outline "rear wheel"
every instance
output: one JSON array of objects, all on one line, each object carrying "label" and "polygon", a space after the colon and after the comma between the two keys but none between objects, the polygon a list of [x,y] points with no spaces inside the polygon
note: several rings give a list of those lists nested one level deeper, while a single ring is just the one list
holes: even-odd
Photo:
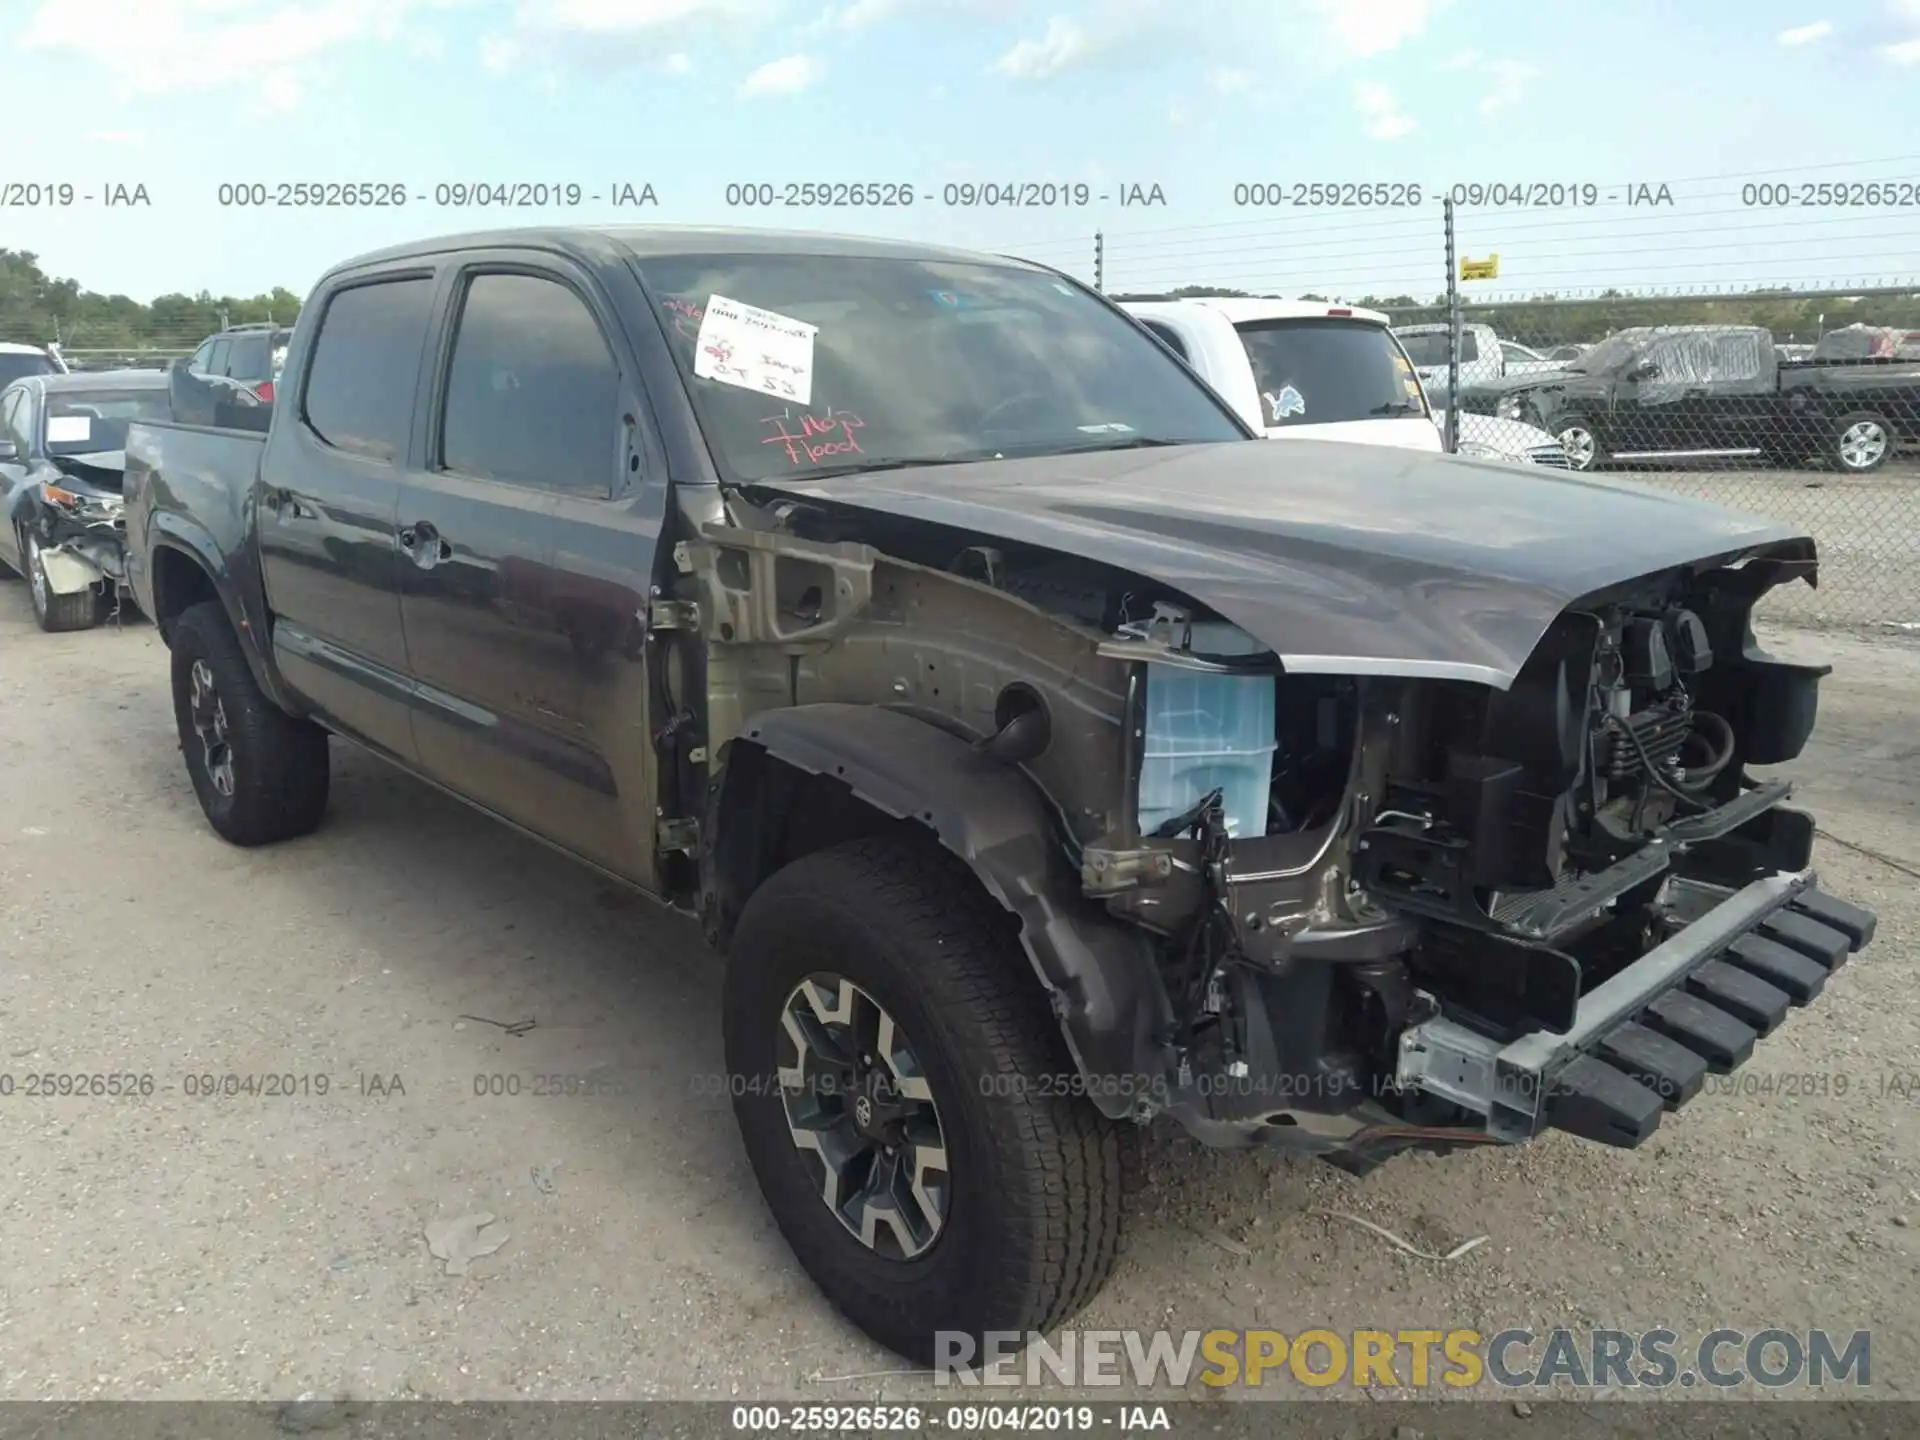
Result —
[{"label": "rear wheel", "polygon": [[220,603],[204,601],[181,613],[171,636],[172,684],[179,738],[193,787],[210,824],[222,837],[239,846],[258,846],[306,834],[317,827],[324,813],[331,778],[327,733],[312,722],[287,715],[267,698],[255,680]]},{"label": "rear wheel", "polygon": [[92,628],[99,620],[99,595],[91,586],[74,593],[58,593],[53,590],[46,572],[42,550],[38,540],[31,532],[23,529],[20,536],[20,551],[29,587],[32,608],[39,627],[50,634]]},{"label": "rear wheel", "polygon": [[971,1335],[979,1348],[985,1331],[1048,1331],[1087,1305],[1111,1271],[1119,1243],[1122,1194],[1121,1131],[1072,1090],[1073,1064],[1008,918],[946,851],[888,840],[862,841],[804,857],[768,879],[746,904],[729,949],[725,986],[725,1042],[737,1118],[758,1183],[789,1246],[828,1299],[872,1338],[923,1365],[939,1357],[939,1332]]},{"label": "rear wheel", "polygon": [[1842,416],[1834,425],[1828,453],[1841,471],[1853,474],[1865,474],[1879,469],[1891,456],[1893,449],[1892,429],[1885,417],[1875,412],[1861,411]]}]

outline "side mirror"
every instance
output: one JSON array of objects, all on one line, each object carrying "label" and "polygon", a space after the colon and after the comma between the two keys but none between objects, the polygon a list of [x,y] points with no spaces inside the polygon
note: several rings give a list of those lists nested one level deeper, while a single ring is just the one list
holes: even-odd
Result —
[{"label": "side mirror", "polygon": [[1634,365],[1625,373],[1624,380],[1635,383],[1657,378],[1661,372],[1658,364],[1651,361],[1642,361]]}]

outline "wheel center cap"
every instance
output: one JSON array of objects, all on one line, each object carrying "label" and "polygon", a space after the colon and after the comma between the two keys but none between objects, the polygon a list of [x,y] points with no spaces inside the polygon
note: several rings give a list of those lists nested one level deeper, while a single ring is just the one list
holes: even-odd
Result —
[{"label": "wheel center cap", "polygon": [[854,1117],[856,1124],[863,1129],[871,1127],[873,1116],[873,1105],[871,1100],[868,1096],[863,1094],[857,1098],[854,1108]]}]

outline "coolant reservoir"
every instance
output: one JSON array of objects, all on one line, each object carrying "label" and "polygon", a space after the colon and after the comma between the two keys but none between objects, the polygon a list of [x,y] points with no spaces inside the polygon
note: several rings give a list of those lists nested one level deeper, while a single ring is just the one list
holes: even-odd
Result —
[{"label": "coolant reservoir", "polygon": [[[1193,808],[1210,790],[1221,789],[1227,832],[1235,838],[1265,834],[1276,748],[1275,681],[1273,675],[1228,675],[1188,669],[1176,664],[1146,664],[1145,721],[1138,809],[1141,832],[1149,835],[1162,823]],[[1238,628],[1221,622],[1194,622],[1189,650],[1196,655],[1256,655],[1267,649]]]}]

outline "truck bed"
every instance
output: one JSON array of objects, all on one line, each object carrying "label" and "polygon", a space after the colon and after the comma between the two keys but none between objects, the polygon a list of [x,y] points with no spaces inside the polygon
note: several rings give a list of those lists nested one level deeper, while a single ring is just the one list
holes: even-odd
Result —
[{"label": "truck bed", "polygon": [[265,433],[203,428],[165,422],[137,422],[130,427],[126,444],[126,475],[128,578],[144,613],[154,614],[151,564],[155,525],[175,533],[179,540],[207,559],[223,565],[250,549],[247,519],[266,442]]}]

